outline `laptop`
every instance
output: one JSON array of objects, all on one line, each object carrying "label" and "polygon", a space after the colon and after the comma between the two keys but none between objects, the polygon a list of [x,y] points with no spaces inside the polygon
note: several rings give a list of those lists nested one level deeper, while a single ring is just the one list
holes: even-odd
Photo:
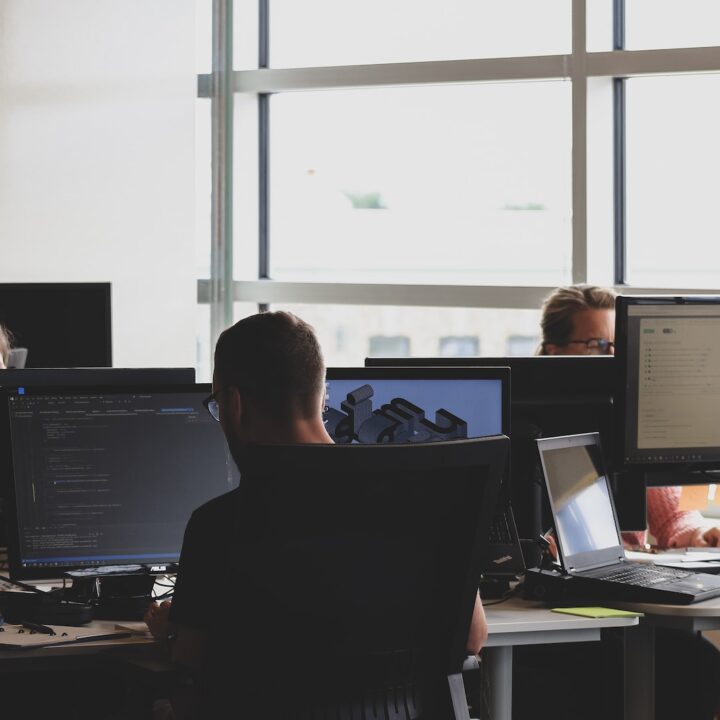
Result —
[{"label": "laptop", "polygon": [[553,517],[560,561],[565,573],[572,578],[573,587],[572,594],[601,599],[679,604],[688,604],[720,595],[720,576],[634,562],[626,559],[612,495],[604,465],[599,433],[578,435],[541,439],[537,441],[546,486]]}]

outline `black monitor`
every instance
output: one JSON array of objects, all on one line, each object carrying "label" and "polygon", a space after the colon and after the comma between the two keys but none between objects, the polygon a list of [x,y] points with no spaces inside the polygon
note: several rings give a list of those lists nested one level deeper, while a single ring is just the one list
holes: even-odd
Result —
[{"label": "black monitor", "polygon": [[676,474],[668,483],[698,482],[698,476],[687,475],[690,470],[720,469],[720,296],[621,296],[616,299],[616,355],[620,378],[618,393],[617,435],[616,444],[618,459],[628,467],[651,471],[661,471]]},{"label": "black monitor", "polygon": [[[128,385],[137,386],[180,385],[195,383],[195,368],[35,368],[15,369],[11,368],[0,371],[0,388],[6,389],[25,388],[35,388],[53,386],[59,387]],[[3,516],[10,485],[10,478],[7,467],[0,461],[0,546],[7,546],[6,532]],[[10,455],[8,417],[5,406],[0,406],[0,458]]]},{"label": "black monitor", "polygon": [[0,387],[6,388],[50,386],[119,385],[187,384],[195,382],[195,368],[128,368],[82,367],[62,368],[11,368],[0,371]]},{"label": "black monitor", "polygon": [[327,368],[326,397],[323,417],[327,431],[337,444],[426,442],[507,434],[510,424],[509,399],[509,370],[503,367],[483,368],[356,368]]},{"label": "black monitor", "polygon": [[219,424],[210,417],[201,401],[211,392],[210,384],[176,386],[131,387],[23,388],[3,391],[2,401],[9,416],[11,454],[1,462],[7,463],[12,482],[8,516],[10,572],[18,580],[57,578],[65,571],[101,566],[168,565],[178,561],[186,523],[195,507],[237,486],[238,476]]},{"label": "black monitor", "polygon": [[108,367],[112,365],[111,313],[111,283],[0,283],[0,323],[13,334],[13,345],[28,349],[26,367]]},{"label": "black monitor", "polygon": [[[614,397],[616,378],[616,364],[613,356],[532,356],[528,357],[432,357],[366,358],[367,367],[442,367],[446,368],[508,366],[511,372],[510,414],[511,459],[510,464],[512,505],[521,537],[533,538],[546,529],[550,520],[549,509],[541,503],[544,489],[535,443],[536,438],[592,432],[600,432],[604,448],[610,450],[614,436]],[[614,478],[613,482],[620,521],[624,529],[632,530],[644,527],[644,485],[635,478]],[[608,451],[608,460],[613,452]]]}]

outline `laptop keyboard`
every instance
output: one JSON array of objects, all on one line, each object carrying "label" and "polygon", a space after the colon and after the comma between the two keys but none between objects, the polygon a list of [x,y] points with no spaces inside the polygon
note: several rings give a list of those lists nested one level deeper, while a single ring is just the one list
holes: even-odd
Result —
[{"label": "laptop keyboard", "polygon": [[679,580],[694,574],[690,572],[672,568],[650,567],[641,567],[631,566],[626,568],[617,568],[603,575],[595,577],[598,579],[644,587],[652,587],[658,583]]},{"label": "laptop keyboard", "polygon": [[489,541],[494,544],[513,544],[513,537],[510,528],[507,516],[505,512],[496,512],[491,523],[489,537]]}]

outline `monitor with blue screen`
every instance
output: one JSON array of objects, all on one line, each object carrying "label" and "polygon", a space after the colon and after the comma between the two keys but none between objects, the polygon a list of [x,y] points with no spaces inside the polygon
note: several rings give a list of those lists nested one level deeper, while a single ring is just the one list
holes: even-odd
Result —
[{"label": "monitor with blue screen", "polygon": [[324,417],[326,428],[336,443],[384,443],[425,442],[506,434],[509,430],[509,368],[328,368]]}]

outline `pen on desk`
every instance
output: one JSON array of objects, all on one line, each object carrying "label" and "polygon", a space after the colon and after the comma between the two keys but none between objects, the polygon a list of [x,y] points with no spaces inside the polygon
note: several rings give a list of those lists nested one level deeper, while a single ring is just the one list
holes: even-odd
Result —
[{"label": "pen on desk", "polygon": [[22,621],[20,624],[25,628],[33,631],[39,633],[47,634],[52,636],[56,634],[52,628],[48,626],[32,622]]}]

